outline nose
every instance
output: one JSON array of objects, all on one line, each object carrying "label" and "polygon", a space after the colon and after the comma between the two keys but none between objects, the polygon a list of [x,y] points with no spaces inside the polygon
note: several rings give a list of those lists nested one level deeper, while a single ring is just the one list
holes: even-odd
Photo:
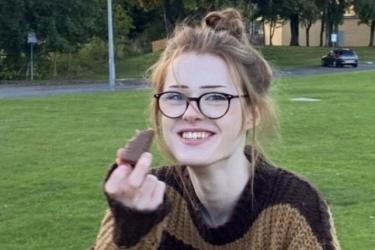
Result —
[{"label": "nose", "polygon": [[189,100],[191,101],[188,102],[188,106],[183,115],[182,118],[183,119],[187,121],[194,121],[204,119],[204,115],[201,113],[199,109],[196,101]]}]

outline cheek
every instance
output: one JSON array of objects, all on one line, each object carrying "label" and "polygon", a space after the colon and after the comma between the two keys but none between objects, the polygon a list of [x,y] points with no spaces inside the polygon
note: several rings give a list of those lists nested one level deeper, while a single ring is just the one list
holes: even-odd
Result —
[{"label": "cheek", "polygon": [[170,119],[162,116],[160,120],[160,121],[162,136],[167,145],[169,144],[172,133],[173,120]]},{"label": "cheek", "polygon": [[225,120],[225,127],[228,127],[229,130],[236,134],[239,134],[241,131],[243,120],[242,114],[242,110],[240,104],[236,104],[233,104],[228,111],[228,113],[223,117],[227,118]]}]

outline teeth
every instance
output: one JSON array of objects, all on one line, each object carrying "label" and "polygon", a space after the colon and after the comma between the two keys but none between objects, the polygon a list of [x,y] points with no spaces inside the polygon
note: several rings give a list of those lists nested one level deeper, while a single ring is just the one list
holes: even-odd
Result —
[{"label": "teeth", "polygon": [[209,135],[209,133],[207,132],[192,132],[188,131],[190,132],[183,132],[182,134],[182,138],[187,139],[203,139],[208,137]]}]

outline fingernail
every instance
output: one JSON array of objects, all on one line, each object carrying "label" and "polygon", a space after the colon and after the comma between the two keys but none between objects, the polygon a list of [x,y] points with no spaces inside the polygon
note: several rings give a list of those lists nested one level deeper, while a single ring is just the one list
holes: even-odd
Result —
[{"label": "fingernail", "polygon": [[150,162],[152,158],[152,154],[148,152],[145,152],[143,153],[141,158],[143,158],[146,162]]}]

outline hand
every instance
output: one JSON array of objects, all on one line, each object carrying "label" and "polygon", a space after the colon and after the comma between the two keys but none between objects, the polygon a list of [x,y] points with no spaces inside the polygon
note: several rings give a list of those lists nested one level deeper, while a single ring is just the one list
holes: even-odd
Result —
[{"label": "hand", "polygon": [[158,180],[157,177],[148,173],[152,158],[152,154],[147,152],[143,153],[134,168],[123,162],[122,157],[124,149],[120,149],[117,153],[117,157],[116,162],[118,166],[112,173],[104,186],[104,191],[113,199],[121,203],[125,206],[140,211],[154,211],[163,201],[166,186],[164,182]]}]

